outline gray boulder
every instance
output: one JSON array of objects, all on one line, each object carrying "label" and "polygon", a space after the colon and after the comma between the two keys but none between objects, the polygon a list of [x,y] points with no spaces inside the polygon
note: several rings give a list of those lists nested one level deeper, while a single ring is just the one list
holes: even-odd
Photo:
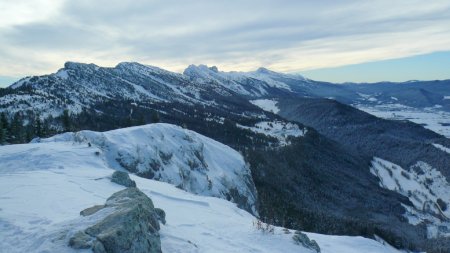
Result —
[{"label": "gray boulder", "polygon": [[157,218],[162,224],[166,224],[165,215],[166,217],[165,211],[159,208],[155,208],[155,212],[157,216]]},{"label": "gray boulder", "polygon": [[116,184],[122,185],[126,187],[136,187],[136,185],[135,181],[131,180],[127,172],[119,171],[115,171],[112,175],[112,177],[111,182],[118,183]]},{"label": "gray boulder", "polygon": [[[115,193],[107,200],[103,208],[114,208],[113,212],[95,224],[82,231],[77,232],[69,241],[69,246],[76,249],[91,249],[95,253],[157,253],[161,253],[161,245],[159,232],[160,226],[157,218],[158,216],[151,199],[141,192],[138,188],[131,187]],[[97,211],[101,209],[101,206],[97,206],[93,210]]]},{"label": "gray boulder", "polygon": [[88,216],[93,214],[102,209],[106,206],[104,205],[97,205],[87,208],[80,212],[80,215],[84,216]]},{"label": "gray boulder", "polygon": [[93,238],[82,231],[78,231],[69,241],[69,246],[75,249],[86,249],[91,248]]},{"label": "gray boulder", "polygon": [[316,252],[316,253],[320,253],[321,251],[319,246],[315,240],[310,240],[308,236],[305,234],[299,231],[295,231],[295,232],[292,238],[296,244],[301,245],[306,248],[310,249]]}]

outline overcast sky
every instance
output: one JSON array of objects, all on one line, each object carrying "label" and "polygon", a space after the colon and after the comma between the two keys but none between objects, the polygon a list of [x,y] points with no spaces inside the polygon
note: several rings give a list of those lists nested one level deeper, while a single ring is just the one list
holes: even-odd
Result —
[{"label": "overcast sky", "polygon": [[[284,72],[310,73],[322,80],[339,81],[328,71],[337,70],[342,66],[409,57],[437,52],[450,51],[450,0],[382,0],[378,1],[350,0],[320,0],[316,1],[296,0],[231,0],[223,1],[201,0],[129,0],[76,0],[72,1],[44,0],[0,0],[0,81],[30,75],[51,73],[62,67],[65,60],[93,63],[102,66],[113,66],[122,61],[134,61],[162,67],[180,73],[188,64],[201,64],[216,65],[222,70],[253,70],[261,66]],[[325,76],[320,78],[320,69],[326,69]],[[356,80],[349,72],[348,81]],[[408,72],[399,78],[409,79]],[[368,76],[369,81],[376,81],[376,77]],[[440,73],[434,80],[445,74]]]}]

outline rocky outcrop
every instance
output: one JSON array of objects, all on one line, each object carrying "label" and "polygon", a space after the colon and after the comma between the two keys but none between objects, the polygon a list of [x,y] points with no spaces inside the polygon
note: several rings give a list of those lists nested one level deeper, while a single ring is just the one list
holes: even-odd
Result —
[{"label": "rocky outcrop", "polygon": [[138,188],[130,187],[126,189],[115,193],[106,201],[105,206],[95,206],[82,211],[81,214],[90,215],[104,208],[114,208],[113,212],[96,223],[82,231],[77,232],[69,241],[69,246],[75,249],[91,249],[95,253],[136,253],[140,252],[151,253],[160,253],[161,249],[160,236],[158,232],[160,228],[158,219],[161,215],[161,209],[155,210],[152,200],[143,193]]},{"label": "rocky outcrop", "polygon": [[136,185],[135,181],[131,180],[128,173],[127,172],[119,171],[115,171],[112,175],[111,182],[113,182],[126,187],[136,187]]},{"label": "rocky outcrop", "polygon": [[166,224],[166,220],[165,218],[166,216],[165,211],[159,208],[155,208],[155,213],[157,216],[157,218],[161,223],[165,225]]},{"label": "rocky outcrop", "polygon": [[88,216],[93,214],[102,209],[106,206],[104,205],[97,205],[93,206],[89,208],[87,208],[80,212],[80,215],[84,216]]},{"label": "rocky outcrop", "polygon": [[306,248],[310,249],[317,253],[320,253],[321,251],[319,246],[315,240],[310,240],[308,236],[305,234],[299,231],[296,231],[292,238],[296,244],[301,245]]}]

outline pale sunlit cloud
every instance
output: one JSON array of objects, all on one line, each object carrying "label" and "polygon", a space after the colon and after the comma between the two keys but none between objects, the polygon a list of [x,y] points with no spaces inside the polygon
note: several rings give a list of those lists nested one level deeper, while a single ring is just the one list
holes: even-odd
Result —
[{"label": "pale sunlit cloud", "polygon": [[17,0],[0,2],[0,76],[20,76],[55,72],[66,61],[92,62],[104,66],[112,66],[122,61],[136,61],[161,67],[180,72],[189,64],[204,64],[215,65],[224,70],[248,71],[263,66],[279,71],[292,72],[375,61],[450,50],[450,1],[421,1],[417,0],[341,1],[300,1],[296,0],[268,1],[233,0],[225,1],[192,0],[180,1],[169,0],[103,1],[93,1]]}]

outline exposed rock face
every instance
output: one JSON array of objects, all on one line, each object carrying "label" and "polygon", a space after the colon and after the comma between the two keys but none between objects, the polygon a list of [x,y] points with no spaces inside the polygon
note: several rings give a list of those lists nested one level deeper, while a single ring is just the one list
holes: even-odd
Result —
[{"label": "exposed rock face", "polygon": [[106,206],[104,205],[95,205],[80,212],[80,215],[84,216],[88,216],[93,214],[102,209]]},{"label": "exposed rock face", "polygon": [[137,188],[131,187],[124,190],[114,193],[106,202],[104,206],[95,206],[87,209],[81,212],[89,215],[103,208],[115,208],[113,212],[92,226],[75,234],[69,241],[69,246],[76,249],[92,249],[94,253],[136,253],[140,252],[145,253],[161,253],[161,246],[159,232],[160,227],[158,221],[161,211],[156,211],[150,198],[148,197]]},{"label": "exposed rock face", "polygon": [[321,251],[319,246],[315,240],[310,240],[308,236],[305,234],[299,231],[296,231],[293,237],[292,237],[295,243],[301,245],[318,253],[322,252]]},{"label": "exposed rock face", "polygon": [[86,249],[90,248],[93,240],[94,239],[82,231],[78,231],[69,241],[69,246],[75,249]]},{"label": "exposed rock face", "polygon": [[135,181],[131,180],[127,172],[119,171],[115,171],[112,175],[112,177],[111,182],[118,183],[116,184],[122,185],[126,187],[136,187],[136,185]]},{"label": "exposed rock face", "polygon": [[155,212],[157,216],[157,218],[162,224],[166,224],[166,220],[165,219],[166,215],[164,210],[159,208],[155,208]]}]

